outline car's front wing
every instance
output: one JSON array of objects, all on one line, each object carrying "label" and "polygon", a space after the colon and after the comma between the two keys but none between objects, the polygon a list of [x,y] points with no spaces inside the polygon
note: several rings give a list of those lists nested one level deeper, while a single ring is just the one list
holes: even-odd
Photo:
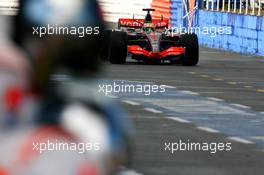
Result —
[{"label": "car's front wing", "polygon": [[158,52],[149,51],[144,49],[137,45],[130,45],[132,46],[128,46],[128,51],[130,54],[137,55],[142,55],[151,58],[159,59],[163,59],[167,57],[183,55],[185,52],[185,48],[183,47],[177,47],[173,46],[165,50]]}]

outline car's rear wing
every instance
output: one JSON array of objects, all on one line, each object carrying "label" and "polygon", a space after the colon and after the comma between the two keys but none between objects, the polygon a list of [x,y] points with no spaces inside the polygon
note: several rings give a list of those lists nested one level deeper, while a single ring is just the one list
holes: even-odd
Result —
[{"label": "car's rear wing", "polygon": [[[118,23],[118,27],[121,28],[121,27],[130,28],[141,28],[143,25],[145,21],[144,19],[129,19],[121,18],[123,19],[119,19]],[[159,20],[161,19],[153,19],[152,22],[155,26],[157,28],[168,28],[169,20],[165,19]]]}]

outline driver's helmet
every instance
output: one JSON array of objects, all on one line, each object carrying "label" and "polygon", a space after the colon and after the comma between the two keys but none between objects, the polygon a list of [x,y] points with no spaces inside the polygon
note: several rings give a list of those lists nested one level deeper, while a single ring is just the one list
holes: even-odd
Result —
[{"label": "driver's helmet", "polygon": [[143,30],[148,34],[155,31],[155,25],[152,23],[145,23],[143,26]]}]

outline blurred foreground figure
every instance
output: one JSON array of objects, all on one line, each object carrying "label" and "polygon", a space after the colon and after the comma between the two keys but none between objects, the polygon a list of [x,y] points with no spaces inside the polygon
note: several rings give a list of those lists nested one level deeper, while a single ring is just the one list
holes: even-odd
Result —
[{"label": "blurred foreground figure", "polygon": [[[8,35],[10,24],[8,18],[0,15],[0,20],[1,26],[3,26],[0,30],[0,37],[1,35],[0,44],[0,83],[1,81],[0,90],[0,128],[15,126],[17,123],[28,120],[30,116],[26,108],[33,104],[29,104],[30,96],[29,92],[32,69],[30,64],[27,59],[27,55],[12,42],[10,40],[10,35]],[[24,97],[27,96],[27,98]]]},{"label": "blurred foreground figure", "polygon": [[[10,174],[15,175],[51,175],[55,174],[72,175],[103,175],[114,174],[128,161],[129,143],[132,131],[131,124],[126,115],[119,106],[98,94],[98,76],[101,45],[104,41],[103,33],[104,28],[100,10],[95,0],[77,0],[73,1],[63,0],[21,0],[21,9],[15,23],[15,33],[14,37],[17,44],[26,51],[33,66],[33,78],[25,78],[31,81],[31,89],[39,100],[38,111],[35,115],[32,124],[26,127],[22,126],[7,132],[0,132],[1,143],[0,148],[0,175]],[[20,92],[14,90],[17,97],[21,98]],[[58,28],[63,27],[63,34]]]}]

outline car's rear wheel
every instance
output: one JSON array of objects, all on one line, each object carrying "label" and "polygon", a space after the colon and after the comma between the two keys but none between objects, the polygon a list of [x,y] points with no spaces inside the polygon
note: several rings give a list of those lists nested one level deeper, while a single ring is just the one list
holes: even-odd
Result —
[{"label": "car's rear wheel", "polygon": [[125,32],[115,31],[111,33],[111,39],[110,52],[109,61],[113,64],[124,64],[126,62],[127,52],[127,34]]},{"label": "car's rear wheel", "polygon": [[198,64],[199,60],[199,49],[198,38],[196,34],[185,34],[180,37],[180,41],[179,42],[181,46],[185,47],[185,53],[182,61],[183,65],[190,66],[194,66]]}]

